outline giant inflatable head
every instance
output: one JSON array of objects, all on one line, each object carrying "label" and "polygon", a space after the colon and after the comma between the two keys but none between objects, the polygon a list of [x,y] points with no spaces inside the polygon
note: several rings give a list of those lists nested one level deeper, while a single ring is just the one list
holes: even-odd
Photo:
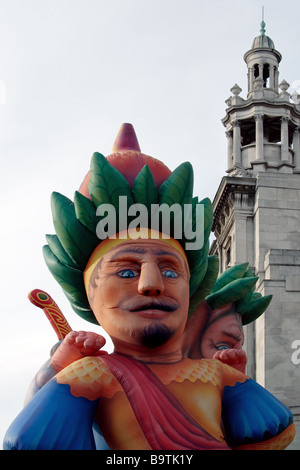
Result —
[{"label": "giant inflatable head", "polygon": [[[251,268],[248,263],[241,263],[230,267],[223,272],[216,280],[209,292],[205,297],[205,302],[210,308],[206,323],[200,322],[199,316],[204,315],[200,308],[194,318],[190,318],[185,334],[184,348],[189,357],[213,357],[218,348],[226,344],[231,348],[239,349],[242,347],[244,336],[242,327],[254,321],[264,313],[271,301],[272,295],[263,296],[254,290],[258,277],[254,276]],[[231,335],[231,341],[227,340]]]},{"label": "giant inflatable head", "polygon": [[[172,172],[160,161],[141,153],[132,125],[127,124],[122,126],[113,149],[113,154],[107,158],[99,153],[93,153],[91,167],[79,191],[75,191],[74,202],[59,193],[52,193],[51,203],[54,226],[56,234],[46,236],[48,244],[43,248],[44,258],[51,272],[60,285],[76,313],[90,322],[98,323],[88,299],[88,284],[83,280],[89,276],[94,259],[107,247],[107,237],[112,244],[126,241],[130,228],[135,230],[135,238],[145,239],[145,235],[141,228],[151,229],[151,238],[161,238],[180,245],[186,259],[189,271],[189,280],[190,314],[202,302],[204,292],[208,293],[217,275],[216,265],[213,258],[208,257],[209,241],[213,218],[212,205],[208,198],[199,202],[198,198],[193,196],[193,170],[190,162],[185,162]],[[141,220],[137,220],[137,211],[142,212]],[[208,266],[210,274],[206,280]]]}]

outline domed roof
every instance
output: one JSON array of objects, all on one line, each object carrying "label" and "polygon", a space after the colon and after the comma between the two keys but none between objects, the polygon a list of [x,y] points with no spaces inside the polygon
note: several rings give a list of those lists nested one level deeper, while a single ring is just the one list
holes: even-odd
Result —
[{"label": "domed roof", "polygon": [[262,35],[258,36],[253,40],[252,46],[252,49],[261,48],[266,48],[275,49],[275,46],[273,41],[270,37]]},{"label": "domed roof", "polygon": [[254,38],[251,49],[264,48],[276,49],[273,41],[270,37],[265,35],[265,23],[263,20],[261,23],[261,31],[260,29],[261,35]]}]

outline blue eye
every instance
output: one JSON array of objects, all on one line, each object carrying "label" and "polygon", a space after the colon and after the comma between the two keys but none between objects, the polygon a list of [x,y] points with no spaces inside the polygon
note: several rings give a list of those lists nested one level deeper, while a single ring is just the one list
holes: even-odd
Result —
[{"label": "blue eye", "polygon": [[171,270],[167,270],[163,272],[163,275],[168,278],[176,278],[177,276],[177,274]]},{"label": "blue eye", "polygon": [[216,344],[216,349],[221,351],[222,350],[230,349],[230,348],[229,346],[224,344],[225,345],[221,345],[217,346]]},{"label": "blue eye", "polygon": [[136,276],[136,273],[133,271],[129,269],[126,269],[118,273],[119,276],[123,278],[132,278]]}]

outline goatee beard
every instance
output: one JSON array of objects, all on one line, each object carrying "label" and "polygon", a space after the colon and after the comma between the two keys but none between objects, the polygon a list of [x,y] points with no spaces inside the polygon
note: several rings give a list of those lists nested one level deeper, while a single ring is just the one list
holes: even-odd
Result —
[{"label": "goatee beard", "polygon": [[174,331],[168,328],[165,324],[154,323],[145,327],[139,334],[141,345],[148,348],[153,349],[157,347],[161,346],[167,342],[173,335]]}]

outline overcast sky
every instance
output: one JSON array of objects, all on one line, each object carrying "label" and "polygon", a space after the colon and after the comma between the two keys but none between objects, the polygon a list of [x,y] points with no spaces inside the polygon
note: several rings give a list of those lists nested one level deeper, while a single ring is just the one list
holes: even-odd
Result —
[{"label": "overcast sky", "polygon": [[236,82],[242,89],[241,97],[247,98],[247,70],[243,56],[259,33],[263,4],[265,13],[266,31],[283,57],[280,66],[280,80],[285,79],[295,88],[300,84],[299,0],[108,0],[0,0],[0,70],[1,236],[1,350],[0,447],[6,429],[21,409],[29,383],[42,363],[46,361],[56,336],[42,311],[29,302],[27,295],[34,288],[44,289],[53,297],[63,311],[73,329],[101,330],[77,318],[44,263],[41,250],[47,233],[54,233],[50,208],[50,195],[53,190],[72,198],[89,168],[91,155],[96,150],[108,156],[122,122],[131,122],[134,126],[142,151],[163,161],[172,170],[184,161],[191,161],[195,171],[195,196],[213,198],[226,169],[227,143],[221,119],[225,116],[225,101],[231,94],[230,89]]}]

